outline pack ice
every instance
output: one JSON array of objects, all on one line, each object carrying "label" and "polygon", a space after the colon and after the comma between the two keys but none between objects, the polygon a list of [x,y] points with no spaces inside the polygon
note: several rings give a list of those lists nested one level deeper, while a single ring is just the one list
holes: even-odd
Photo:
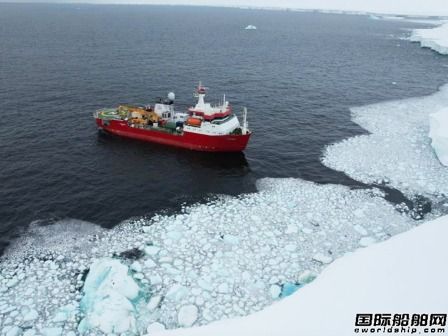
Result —
[{"label": "pack ice", "polygon": [[448,107],[430,115],[430,128],[429,135],[432,140],[431,144],[440,162],[446,166],[448,166]]},{"label": "pack ice", "polygon": [[[444,238],[448,235],[448,216],[444,216],[394,237],[387,241],[340,258],[323,271],[315,281],[291,296],[252,315],[242,318],[219,321],[197,328],[172,330],[157,335],[164,336],[270,336],[325,335],[355,335],[354,328],[355,316],[360,312],[445,312],[448,306],[448,291],[443,290],[448,282],[448,271],[446,267],[434,267],[434,265],[444,265],[448,256],[448,247]],[[446,334],[440,330],[431,333],[430,329],[438,330],[441,325],[435,324],[427,330],[430,334]],[[416,269],[421,274],[432,274],[423,280],[414,274]],[[411,334],[417,334],[419,330],[413,332],[409,329]]]},{"label": "pack ice", "polygon": [[428,29],[415,29],[409,39],[414,42],[420,42],[421,46],[429,48],[434,50],[441,54],[448,54],[448,23],[445,23],[437,27]]},{"label": "pack ice", "polygon": [[370,241],[381,241],[415,226],[415,222],[384,200],[382,193],[376,190],[356,190],[334,185],[319,185],[297,179],[264,179],[259,181],[257,193],[235,197],[228,197],[184,208],[180,213],[168,216],[157,215],[149,220],[142,219],[126,222],[112,230],[103,232],[80,252],[67,246],[66,253],[54,253],[50,249],[34,254],[32,250],[16,259],[11,251],[3,258],[0,279],[0,296],[1,329],[3,334],[12,333],[31,335],[109,334],[114,333],[141,334],[168,329],[206,324],[220,319],[242,316],[258,311],[283,297],[288,296],[316,277],[325,266],[346,253],[365,246]]},{"label": "pack ice", "polygon": [[[368,131],[370,134],[353,137],[327,147],[322,160],[324,164],[333,169],[343,171],[354,179],[371,184],[388,184],[410,196],[421,194],[434,199],[448,195],[448,169],[441,164],[431,145],[430,130],[430,115],[447,107],[448,103],[448,85],[444,85],[437,93],[428,96],[380,103],[351,109],[352,115],[352,120]],[[438,114],[432,118],[433,129],[431,133],[434,137],[437,149],[443,151],[445,120]]]}]

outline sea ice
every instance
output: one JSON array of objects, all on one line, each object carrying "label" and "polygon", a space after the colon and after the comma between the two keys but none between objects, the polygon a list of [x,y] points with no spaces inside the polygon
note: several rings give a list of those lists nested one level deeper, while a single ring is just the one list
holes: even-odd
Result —
[{"label": "sea ice", "polygon": [[306,284],[312,281],[316,278],[317,275],[314,273],[308,270],[305,271],[299,275],[298,280],[300,284]]},{"label": "sea ice", "polygon": [[448,85],[444,85],[437,93],[424,97],[405,99],[375,104],[352,109],[352,119],[361,126],[371,133],[370,134],[353,137],[331,145],[326,148],[322,161],[328,167],[344,172],[353,178],[366,183],[383,183],[388,184],[400,190],[412,198],[416,193],[432,198],[443,194],[448,196],[448,169],[441,165],[431,146],[431,142],[428,136],[429,128],[429,115],[448,106]]},{"label": "sea ice", "polygon": [[20,336],[22,333],[22,329],[16,326],[14,326],[12,327],[7,329],[5,333],[3,334],[6,336]]},{"label": "sea ice", "polygon": [[[111,230],[103,232],[94,240],[89,254],[70,250],[60,259],[61,252],[52,253],[49,246],[47,252],[27,258],[22,264],[10,254],[2,262],[0,285],[4,286],[13,279],[18,279],[17,283],[5,291],[0,298],[0,311],[5,311],[5,321],[14,319],[14,311],[26,312],[24,304],[36,310],[38,317],[32,323],[38,325],[37,334],[43,334],[42,329],[64,327],[64,333],[77,330],[81,333],[114,333],[143,334],[152,323],[160,323],[169,329],[193,324],[200,325],[226,317],[242,316],[259,310],[277,300],[286,284],[307,284],[332,260],[359,247],[359,241],[363,236],[356,227],[376,228],[388,235],[394,235],[413,227],[415,223],[384,200],[382,195],[368,190],[352,190],[343,186],[319,185],[297,179],[263,179],[258,182],[258,192],[237,197],[226,197],[184,208],[181,213],[169,216],[158,215],[149,220],[131,220]],[[174,244],[168,228],[183,233]],[[74,306],[73,313],[64,313],[68,304]],[[20,313],[17,318],[24,323]]]},{"label": "sea ice", "polygon": [[63,332],[63,329],[59,327],[54,327],[52,328],[43,328],[41,331],[43,335],[44,336],[61,336]]},{"label": "sea ice", "polygon": [[128,268],[117,260],[109,258],[102,258],[94,262],[91,266],[83,288],[84,295],[81,301],[80,306],[84,316],[83,320],[80,322],[78,330],[82,333],[86,333],[93,329],[98,329],[107,334],[115,333],[136,332],[136,314],[134,302],[138,297],[140,291],[139,287],[128,273]]},{"label": "sea ice", "polygon": [[[448,234],[448,215],[398,235],[386,241],[346,255],[329,265],[313,283],[305,286],[290,296],[256,313],[245,317],[218,321],[205,326],[186,329],[168,330],[159,336],[268,336],[279,335],[286,336],[309,335],[345,335],[354,334],[354,318],[359,312],[388,311],[395,313],[412,311],[445,312],[447,308],[448,291],[442,290],[448,281],[448,271],[446,267],[438,267],[433,265],[444,265],[448,257],[448,246],[445,241]],[[420,274],[432,274],[423,281],[415,273],[417,269]],[[325,324],[321,321],[325,316]]]},{"label": "sea ice", "polygon": [[153,256],[157,255],[160,250],[160,248],[156,246],[148,246],[146,247],[145,248],[145,253],[149,255]]},{"label": "sea ice", "polygon": [[436,153],[439,160],[443,165],[448,166],[448,108],[446,108],[429,115],[429,123],[430,127],[429,136],[432,140],[431,144],[433,148]]},{"label": "sea ice", "polygon": [[291,283],[287,282],[288,283],[283,284],[281,293],[281,297],[283,298],[291,295],[301,287],[300,285],[295,283]]},{"label": "sea ice", "polygon": [[162,299],[162,296],[158,295],[154,296],[152,296],[149,301],[147,305],[147,307],[148,311],[152,312],[153,311],[158,307]]},{"label": "sea ice", "polygon": [[414,42],[420,42],[421,46],[424,47],[430,48],[436,51],[441,54],[448,54],[448,23],[445,23],[437,27],[426,29],[415,29],[409,39]]},{"label": "sea ice", "polygon": [[178,320],[179,326],[184,327],[188,327],[192,326],[197,319],[198,317],[198,308],[194,305],[188,305],[186,306],[182,306],[179,311],[178,316]]},{"label": "sea ice", "polygon": [[33,309],[32,309],[23,315],[23,320],[26,321],[32,321],[38,318],[38,316],[39,316],[37,311]]},{"label": "sea ice", "polygon": [[376,239],[372,237],[365,237],[361,238],[359,243],[360,245],[361,246],[366,247],[375,243],[376,241]]},{"label": "sea ice", "polygon": [[137,273],[142,271],[142,266],[138,261],[134,261],[131,265],[131,269],[136,272],[137,272]]},{"label": "sea ice", "polygon": [[148,336],[151,336],[155,334],[165,330],[166,329],[164,325],[160,323],[156,322],[154,322],[149,325],[147,329]]},{"label": "sea ice", "polygon": [[278,285],[272,285],[270,288],[270,292],[271,296],[273,299],[277,299],[280,295],[282,291],[281,287]]},{"label": "sea ice", "polygon": [[323,264],[327,264],[332,262],[332,257],[323,253],[318,253],[313,256],[313,260],[317,261]]},{"label": "sea ice", "polygon": [[72,252],[82,253],[91,249],[95,241],[95,237],[105,231],[101,227],[92,223],[74,219],[65,219],[52,224],[51,227],[51,234],[49,234],[49,227],[37,221],[30,224],[27,234],[12,242],[11,247],[6,250],[5,254],[12,253],[14,258],[28,258],[31,252],[33,255],[50,253],[56,256],[53,258],[58,262],[50,264],[52,268],[57,267],[58,263],[62,262],[65,254]]}]

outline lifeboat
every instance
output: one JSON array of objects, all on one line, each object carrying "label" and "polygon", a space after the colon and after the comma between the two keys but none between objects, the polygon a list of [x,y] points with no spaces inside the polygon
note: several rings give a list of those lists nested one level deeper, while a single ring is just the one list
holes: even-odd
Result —
[{"label": "lifeboat", "polygon": [[189,126],[200,127],[202,123],[202,120],[198,118],[193,117],[189,117],[186,121],[185,124]]}]

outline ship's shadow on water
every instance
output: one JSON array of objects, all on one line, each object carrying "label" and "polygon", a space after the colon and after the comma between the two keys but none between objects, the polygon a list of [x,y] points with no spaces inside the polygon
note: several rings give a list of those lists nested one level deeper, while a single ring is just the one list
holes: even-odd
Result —
[{"label": "ship's shadow on water", "polygon": [[98,131],[98,142],[101,146],[108,147],[109,150],[120,151],[124,155],[128,152],[133,152],[137,155],[152,155],[157,158],[159,156],[170,156],[176,159],[179,164],[184,164],[189,165],[193,168],[198,167],[217,172],[225,172],[225,175],[244,176],[251,173],[249,163],[245,156],[244,152],[223,152],[219,153],[209,152],[202,152],[178,148],[152,143],[144,142],[137,140],[122,138],[103,131]]}]

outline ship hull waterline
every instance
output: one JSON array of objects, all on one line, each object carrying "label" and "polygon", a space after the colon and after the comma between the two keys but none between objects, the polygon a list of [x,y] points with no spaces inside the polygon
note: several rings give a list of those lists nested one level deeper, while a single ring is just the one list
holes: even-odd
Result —
[{"label": "ship hull waterline", "polygon": [[222,135],[214,136],[189,132],[184,132],[180,134],[164,132],[160,130],[146,129],[134,127],[130,127],[126,121],[116,120],[103,120],[96,117],[96,123],[99,129],[108,133],[123,137],[149,142],[181,148],[197,151],[214,152],[240,152],[245,150],[250,137],[251,133],[240,135]]}]

